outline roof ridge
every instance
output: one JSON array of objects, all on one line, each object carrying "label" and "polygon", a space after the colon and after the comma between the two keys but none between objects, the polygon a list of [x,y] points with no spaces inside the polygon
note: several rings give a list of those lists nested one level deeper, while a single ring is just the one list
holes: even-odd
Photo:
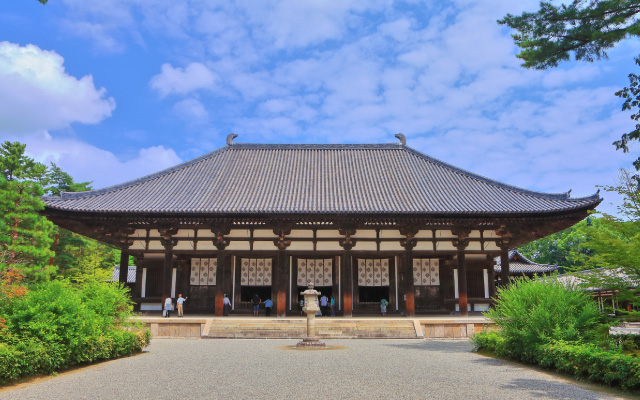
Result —
[{"label": "roof ridge", "polygon": [[535,191],[504,183],[464,169],[453,165],[428,155],[408,146],[404,146],[406,150],[418,156],[452,170],[457,173],[468,176],[474,179],[481,180],[498,187],[523,193],[529,195],[554,200],[577,201],[591,201],[600,199],[599,194],[599,190],[595,193],[591,195],[583,197],[570,197],[571,190],[563,193],[548,193]]}]

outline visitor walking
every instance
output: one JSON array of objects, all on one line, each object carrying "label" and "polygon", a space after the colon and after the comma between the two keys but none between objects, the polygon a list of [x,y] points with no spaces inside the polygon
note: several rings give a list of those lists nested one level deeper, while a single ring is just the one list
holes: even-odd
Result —
[{"label": "visitor walking", "polygon": [[299,307],[301,315],[304,316],[304,314],[305,314],[303,310],[304,306],[304,299],[301,298],[299,301]]},{"label": "visitor walking", "polygon": [[178,294],[177,303],[177,309],[178,315],[179,317],[183,317],[183,303],[186,301],[187,297],[183,298],[182,295],[183,294]]},{"label": "visitor walking", "polygon": [[322,295],[320,299],[320,307],[322,315],[323,316],[327,316],[328,312],[327,311],[328,299],[326,295]]},{"label": "visitor walking", "polygon": [[231,305],[230,299],[229,299],[227,294],[224,294],[223,301],[223,316],[229,316]]},{"label": "visitor walking", "polygon": [[265,308],[265,312],[266,316],[270,316],[273,304],[272,300],[271,299],[267,299],[264,303]]},{"label": "visitor walking", "polygon": [[258,316],[259,310],[259,306],[261,302],[261,300],[257,293],[254,293],[254,294],[251,301],[253,305],[253,312],[254,316]]},{"label": "visitor walking", "polygon": [[164,308],[164,317],[170,317],[170,313],[173,307],[172,305],[172,301],[170,297],[168,297],[165,299]]},{"label": "visitor walking", "polygon": [[383,298],[380,303],[381,313],[382,316],[386,316],[387,310],[388,301],[387,300]]}]

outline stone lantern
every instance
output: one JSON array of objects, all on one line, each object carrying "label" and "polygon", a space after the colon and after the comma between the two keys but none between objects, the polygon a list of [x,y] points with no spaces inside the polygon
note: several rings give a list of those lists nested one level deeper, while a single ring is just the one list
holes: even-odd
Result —
[{"label": "stone lantern", "polygon": [[302,310],[307,314],[307,335],[301,342],[297,343],[296,347],[301,348],[311,348],[324,347],[325,343],[319,341],[319,340],[315,334],[315,319],[316,313],[320,310],[318,302],[318,297],[321,293],[313,289],[314,286],[312,282],[308,282],[308,289],[300,293],[304,296],[304,306]]}]

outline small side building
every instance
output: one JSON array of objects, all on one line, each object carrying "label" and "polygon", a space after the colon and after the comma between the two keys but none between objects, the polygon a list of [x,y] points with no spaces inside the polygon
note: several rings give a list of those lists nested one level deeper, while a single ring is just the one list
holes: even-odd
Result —
[{"label": "small side building", "polygon": [[[526,257],[519,252],[518,249],[513,249],[509,251],[508,259],[509,261],[509,275],[511,279],[525,277],[532,278],[535,276],[547,276],[561,268],[557,265],[536,263]],[[496,284],[501,284],[502,278],[502,274],[501,257],[495,257],[496,266],[495,264],[496,278]]]}]

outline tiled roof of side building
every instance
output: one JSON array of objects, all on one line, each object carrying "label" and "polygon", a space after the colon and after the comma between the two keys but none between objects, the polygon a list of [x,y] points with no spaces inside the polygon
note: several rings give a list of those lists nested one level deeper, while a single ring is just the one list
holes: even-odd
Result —
[{"label": "tiled roof of side building", "polygon": [[550,213],[594,208],[601,200],[598,194],[582,198],[570,198],[569,193],[549,194],[532,191],[501,183],[458,168],[423,154],[403,144],[324,145],[320,144],[239,144],[233,143],[185,163],[136,180],[99,190],[76,193],[64,193],[59,197],[44,197],[47,208],[80,212],[194,214],[249,214],[266,213],[299,214],[345,213],[354,214],[374,213],[415,214],[476,214]]},{"label": "tiled roof of side building", "polygon": [[[510,274],[523,273],[549,273],[559,269],[559,265],[543,264],[539,264],[530,260],[520,253],[517,249],[509,250],[509,270]],[[495,257],[496,265],[494,269],[495,272],[501,272],[501,261],[500,257]]]}]

